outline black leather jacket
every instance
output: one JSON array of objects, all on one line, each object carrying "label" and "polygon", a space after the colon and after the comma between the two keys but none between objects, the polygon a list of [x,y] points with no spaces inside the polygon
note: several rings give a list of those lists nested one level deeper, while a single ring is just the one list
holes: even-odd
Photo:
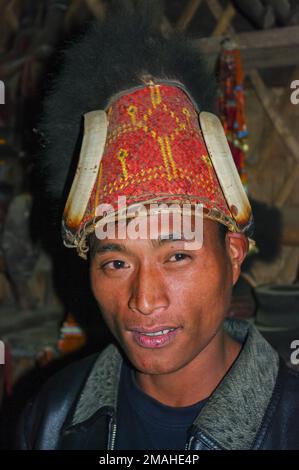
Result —
[{"label": "black leather jacket", "polygon": [[[243,348],[236,362],[211,396],[208,402],[190,428],[185,450],[236,449],[299,449],[299,374],[289,368],[278,358],[277,354],[253,326],[236,320],[229,320],[227,328],[233,336],[244,342]],[[117,430],[116,412],[117,402],[117,392],[122,360],[118,350],[111,344],[102,354],[91,356],[71,365],[50,379],[33,402],[28,405],[22,417],[18,432],[17,449],[94,449],[98,450],[113,449]]]}]

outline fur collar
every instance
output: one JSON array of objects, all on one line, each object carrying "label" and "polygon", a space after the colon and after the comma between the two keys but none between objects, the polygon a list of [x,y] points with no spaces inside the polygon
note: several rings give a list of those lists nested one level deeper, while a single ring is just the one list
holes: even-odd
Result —
[{"label": "fur collar", "polygon": [[[278,355],[252,324],[244,321],[228,318],[225,322],[225,328],[231,336],[243,343],[243,347],[236,361],[212,394],[204,408],[193,423],[207,438],[212,440],[218,447],[225,449],[247,449],[251,448],[272,395],[277,377],[279,360]],[[87,420],[97,411],[104,406],[116,409],[118,387],[122,362],[121,354],[114,345],[109,345],[98,357],[84,387],[73,416],[72,426]]]}]

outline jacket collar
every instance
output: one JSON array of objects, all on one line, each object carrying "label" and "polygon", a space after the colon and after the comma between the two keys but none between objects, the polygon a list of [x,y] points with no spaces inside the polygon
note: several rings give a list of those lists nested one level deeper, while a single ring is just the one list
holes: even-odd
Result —
[{"label": "jacket collar", "polygon": [[[199,435],[214,448],[231,449],[248,449],[252,447],[256,435],[262,423],[263,417],[271,398],[277,377],[279,360],[278,355],[253,325],[244,321],[233,319],[226,319],[224,326],[227,332],[234,338],[244,344],[236,361],[212,394],[204,408],[193,423],[197,430]],[[81,394],[72,419],[72,426],[84,422],[93,416],[100,408],[107,407],[115,410],[117,406],[117,396],[122,360],[121,354],[114,345],[109,345],[99,356],[95,363]]]},{"label": "jacket collar", "polygon": [[89,419],[101,408],[107,407],[116,410],[117,404],[117,395],[122,362],[122,358],[120,353],[116,346],[110,344],[99,356],[94,365],[91,371],[79,398],[79,400],[74,412],[71,425],[76,425]]},{"label": "jacket collar", "polygon": [[208,402],[194,422],[203,437],[208,441],[215,444],[210,446],[230,450],[237,450],[250,449],[261,426],[263,418],[273,393],[278,373],[279,363],[279,356],[253,325],[244,321],[228,319],[225,323],[225,329],[235,339],[243,343],[243,347],[236,361],[210,397]]}]

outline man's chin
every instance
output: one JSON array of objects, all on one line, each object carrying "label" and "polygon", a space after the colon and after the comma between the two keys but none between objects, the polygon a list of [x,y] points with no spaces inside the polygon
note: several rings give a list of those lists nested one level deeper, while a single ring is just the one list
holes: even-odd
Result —
[{"label": "man's chin", "polygon": [[132,363],[137,372],[141,374],[157,376],[166,375],[174,372],[178,369],[173,367],[165,365],[166,366],[160,365],[156,366],[158,365],[147,366],[145,367],[137,363],[135,364]]},{"label": "man's chin", "polygon": [[178,364],[174,360],[174,355],[170,353],[171,354],[163,354],[161,350],[159,356],[156,350],[153,350],[151,355],[150,350],[139,351],[131,350],[127,349],[125,352],[128,360],[136,370],[140,373],[150,375],[161,375],[168,374],[174,372],[180,368]]}]

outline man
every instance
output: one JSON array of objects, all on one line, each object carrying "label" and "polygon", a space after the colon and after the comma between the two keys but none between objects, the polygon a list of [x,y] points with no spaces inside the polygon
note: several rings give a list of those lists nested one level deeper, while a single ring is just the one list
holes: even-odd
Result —
[{"label": "man", "polygon": [[20,428],[20,447],[26,449],[281,449],[298,448],[299,386],[298,376],[279,361],[278,355],[251,324],[225,319],[230,303],[231,291],[239,276],[242,262],[247,253],[252,225],[251,209],[233,163],[223,130],[217,117],[206,111],[211,108],[208,89],[212,81],[196,51],[180,38],[165,38],[138,18],[132,16],[121,21],[112,19],[102,28],[95,27],[67,54],[66,67],[46,108],[44,131],[50,141],[45,157],[52,193],[58,200],[68,174],[80,127],[80,118],[84,115],[84,132],[79,161],[63,214],[63,236],[65,244],[76,248],[80,256],[89,258],[92,289],[103,316],[117,342],[99,354],[74,364],[50,380],[24,413]]}]

